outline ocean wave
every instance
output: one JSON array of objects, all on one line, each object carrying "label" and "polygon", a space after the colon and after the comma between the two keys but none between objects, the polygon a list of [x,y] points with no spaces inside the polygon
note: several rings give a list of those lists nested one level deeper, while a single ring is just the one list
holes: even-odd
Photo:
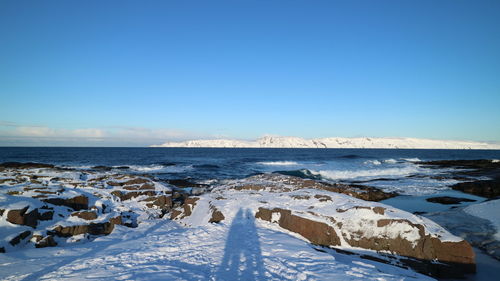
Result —
[{"label": "ocean wave", "polygon": [[408,162],[419,162],[422,160],[418,158],[402,158],[400,159]]},{"label": "ocean wave", "polygon": [[389,164],[396,164],[398,161],[394,159],[390,158],[391,159],[386,159],[382,162]]},{"label": "ocean wave", "polygon": [[314,175],[319,175],[323,178],[333,180],[345,180],[365,178],[391,177],[397,177],[411,175],[419,172],[418,167],[414,166],[406,166],[399,168],[376,169],[358,170],[328,170],[310,171]]},{"label": "ocean wave", "polygon": [[293,161],[268,161],[264,162],[257,162],[257,164],[269,166],[285,166],[300,165],[297,162]]},{"label": "ocean wave", "polygon": [[130,165],[129,168],[131,171],[147,173],[151,172],[160,173],[158,172],[167,173],[181,173],[192,169],[193,168],[191,165],[185,166],[161,165],[153,164],[151,165]]},{"label": "ocean wave", "polygon": [[299,178],[310,179],[322,179],[321,175],[315,174],[310,171],[311,170],[305,169],[301,169],[299,170],[295,170],[279,171],[272,172],[275,173],[290,176],[301,177]]},{"label": "ocean wave", "polygon": [[381,165],[382,163],[378,160],[366,160],[368,161],[364,161],[363,163],[369,165]]}]

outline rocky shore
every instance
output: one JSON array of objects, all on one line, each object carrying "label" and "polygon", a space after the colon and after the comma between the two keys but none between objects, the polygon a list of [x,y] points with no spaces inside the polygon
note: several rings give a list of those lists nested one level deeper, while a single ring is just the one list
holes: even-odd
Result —
[{"label": "rocky shore", "polygon": [[[346,253],[357,254],[362,258],[404,268],[410,267],[418,272],[435,277],[458,277],[475,272],[475,256],[468,242],[451,234],[430,220],[376,202],[396,196],[368,186],[358,185],[333,184],[279,174],[262,174],[239,180],[233,180],[211,187],[182,180],[160,182],[148,176],[118,173],[102,167],[84,170],[61,168],[49,164],[31,163],[2,163],[0,167],[0,231],[3,237],[0,246],[0,252],[18,251],[23,249],[62,246],[94,240],[98,237],[112,233],[117,225],[135,229],[143,220],[154,218],[174,220],[189,228],[213,223],[229,224],[243,206],[265,227],[291,234],[319,247],[331,248]],[[192,196],[192,188],[212,191],[198,196]],[[181,192],[189,186],[191,193]]]}]

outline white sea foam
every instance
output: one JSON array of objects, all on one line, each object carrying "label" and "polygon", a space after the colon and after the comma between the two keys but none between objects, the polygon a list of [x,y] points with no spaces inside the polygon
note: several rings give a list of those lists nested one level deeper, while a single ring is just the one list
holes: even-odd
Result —
[{"label": "white sea foam", "polygon": [[491,161],[492,163],[496,163],[500,162],[500,160],[498,159],[492,159]]},{"label": "white sea foam", "polygon": [[193,168],[191,165],[185,166],[170,166],[158,165],[152,164],[154,165],[130,165],[129,168],[131,171],[142,172],[155,172],[174,173],[181,173],[192,169]]},{"label": "white sea foam", "polygon": [[386,163],[391,164],[396,164],[397,162],[397,160],[390,158],[392,159],[387,159],[382,162]]},{"label": "white sea foam", "polygon": [[296,162],[294,161],[269,161],[265,162],[258,162],[257,164],[269,166],[285,166],[300,165]]},{"label": "white sea foam", "polygon": [[402,158],[402,160],[409,162],[419,162],[422,161],[418,158]]},{"label": "white sea foam", "polygon": [[329,170],[311,171],[313,174],[320,175],[326,179],[337,180],[355,179],[364,178],[393,177],[397,177],[411,175],[419,172],[418,167],[414,166],[405,166],[400,168],[375,169],[357,170]]},{"label": "white sea foam", "polygon": [[364,162],[364,164],[371,165],[381,165],[382,163],[378,160],[368,160]]}]

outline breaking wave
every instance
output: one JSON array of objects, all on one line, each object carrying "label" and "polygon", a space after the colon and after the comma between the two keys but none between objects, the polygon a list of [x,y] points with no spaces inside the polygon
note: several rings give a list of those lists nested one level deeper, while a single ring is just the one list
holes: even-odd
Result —
[{"label": "breaking wave", "polygon": [[357,170],[329,170],[309,171],[314,175],[320,175],[323,179],[338,180],[344,180],[359,179],[363,178],[365,179],[369,178],[390,177],[398,177],[411,175],[419,172],[418,167],[414,166],[404,166],[406,167],[396,168],[377,169]]},{"label": "breaking wave", "polygon": [[130,165],[129,168],[131,171],[147,173],[149,172],[162,173],[181,173],[192,169],[193,167],[190,165],[186,166],[162,165],[153,164],[151,165]]},{"label": "breaking wave", "polygon": [[285,166],[300,165],[297,162],[293,161],[268,161],[264,162],[257,162],[257,164],[269,166]]}]

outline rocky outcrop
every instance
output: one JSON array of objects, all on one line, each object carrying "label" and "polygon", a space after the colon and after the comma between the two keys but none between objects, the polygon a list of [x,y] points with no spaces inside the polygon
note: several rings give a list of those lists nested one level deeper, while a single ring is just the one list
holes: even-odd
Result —
[{"label": "rocky outcrop", "polygon": [[46,232],[52,235],[63,237],[69,237],[81,234],[86,234],[86,233],[94,235],[107,235],[112,232],[114,228],[114,224],[110,222],[106,222],[104,223],[93,223],[86,225],[61,226],[57,226],[51,230]]},{"label": "rocky outcrop", "polygon": [[336,232],[332,227],[325,223],[307,219],[297,215],[292,214],[290,210],[286,210],[278,208],[271,209],[259,208],[258,212],[255,215],[255,217],[269,222],[276,223],[281,227],[292,232],[299,234],[310,241],[311,243],[322,246],[340,246],[340,239]]},{"label": "rocky outcrop", "polygon": [[[330,221],[336,228],[326,223],[311,219],[309,215],[319,216],[311,212],[307,216],[293,213],[289,210],[278,208],[260,208],[254,217],[279,225],[282,228],[300,235],[316,245],[331,247],[341,246],[341,237],[351,247],[355,247],[383,252],[389,252],[403,257],[402,262],[413,267],[423,273],[438,277],[458,277],[475,272],[475,255],[471,246],[466,241],[454,242],[441,241],[439,238],[426,234],[424,226],[404,219],[379,219],[375,227],[380,228],[401,228],[401,224],[417,229],[419,236],[415,241],[399,236],[392,237],[385,235],[370,235],[371,229],[367,228],[366,233],[359,229],[354,232],[349,229],[344,229],[342,222],[337,222],[333,217],[321,217]],[[379,214],[384,214],[385,209],[376,207],[370,210]],[[353,209],[364,209],[358,207]]]},{"label": "rocky outcrop", "polygon": [[452,189],[479,196],[489,198],[495,198],[500,196],[500,182],[499,178],[494,180],[482,180],[470,182],[466,182],[458,183],[452,186]]},{"label": "rocky outcrop", "polygon": [[111,192],[111,194],[117,197],[122,201],[130,200],[130,199],[138,197],[143,195],[150,196],[154,196],[158,193],[157,192],[153,190],[137,191],[123,192],[125,191],[114,190],[116,191]]},{"label": "rocky outcrop", "polygon": [[43,202],[49,203],[55,205],[62,206],[66,206],[72,208],[76,211],[80,210],[84,210],[88,209],[88,198],[84,195],[80,195],[72,198],[68,198],[54,197],[55,198],[42,199]]},{"label": "rocky outcrop", "polygon": [[374,187],[366,186],[363,185],[332,183],[323,182],[311,179],[305,179],[300,177],[278,174],[259,174],[247,178],[240,182],[236,181],[233,183],[231,188],[237,190],[267,191],[272,192],[288,192],[303,189],[315,189],[344,194],[360,199],[368,201],[380,201],[397,196],[397,194],[384,192]]},{"label": "rocky outcrop", "polygon": [[159,195],[161,196],[153,196],[141,201],[147,202],[151,202],[150,203],[146,203],[146,206],[150,208],[152,208],[155,206],[160,208],[161,209],[168,209],[172,208],[173,205],[171,196],[163,195]]}]

